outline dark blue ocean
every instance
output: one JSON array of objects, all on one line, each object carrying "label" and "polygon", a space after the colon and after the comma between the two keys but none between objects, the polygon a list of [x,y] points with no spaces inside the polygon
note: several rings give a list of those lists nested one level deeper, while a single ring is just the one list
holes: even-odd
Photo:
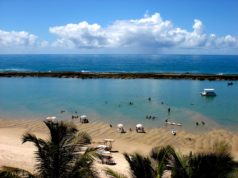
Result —
[{"label": "dark blue ocean", "polygon": [[72,71],[107,72],[137,72],[141,73],[146,72],[159,72],[178,73],[198,73],[221,74],[221,73],[228,74],[238,74],[238,56],[226,55],[0,55],[0,71]]}]

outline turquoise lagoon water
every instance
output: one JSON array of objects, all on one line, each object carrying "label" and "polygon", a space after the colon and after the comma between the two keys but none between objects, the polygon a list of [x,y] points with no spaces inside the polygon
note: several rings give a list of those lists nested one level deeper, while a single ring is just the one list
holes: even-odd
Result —
[{"label": "turquoise lagoon water", "polygon": [[[61,119],[67,119],[76,114],[80,115],[86,113],[91,121],[105,122],[114,124],[121,123],[128,125],[133,125],[139,122],[144,124],[148,127],[160,127],[164,125],[165,118],[171,121],[183,123],[183,127],[192,130],[195,126],[195,122],[205,121],[207,126],[233,129],[238,126],[238,82],[234,82],[234,86],[227,86],[227,81],[209,81],[187,80],[167,80],[145,79],[132,79],[128,80],[114,79],[75,79],[41,78],[0,78],[0,118],[31,119],[35,118],[39,119],[43,119],[48,116],[56,116]],[[200,96],[199,92],[205,88],[216,88],[217,96],[213,98],[208,98]],[[156,116],[156,119],[152,120],[145,119],[147,115]],[[171,113],[166,112],[169,106],[171,109]],[[61,115],[60,110],[67,111]],[[148,101],[148,97],[151,97],[151,102]],[[130,100],[134,105],[129,105]]]}]

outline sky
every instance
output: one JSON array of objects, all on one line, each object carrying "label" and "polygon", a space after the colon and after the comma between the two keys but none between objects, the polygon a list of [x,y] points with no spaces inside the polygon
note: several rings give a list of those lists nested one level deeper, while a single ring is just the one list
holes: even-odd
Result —
[{"label": "sky", "polygon": [[86,0],[17,0],[0,0],[0,53],[8,53],[12,54],[19,53],[112,53],[149,53],[158,54],[162,53],[183,54],[238,54],[238,0],[232,0],[164,0]]}]

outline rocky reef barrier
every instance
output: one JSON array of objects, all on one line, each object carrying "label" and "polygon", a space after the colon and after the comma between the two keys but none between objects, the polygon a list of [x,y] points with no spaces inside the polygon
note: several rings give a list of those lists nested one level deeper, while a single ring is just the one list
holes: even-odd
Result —
[{"label": "rocky reef barrier", "polygon": [[160,79],[182,79],[203,80],[238,80],[238,74],[205,74],[183,73],[125,73],[103,72],[0,72],[0,77],[43,77],[64,78],[71,78],[92,79],[104,79],[102,78],[109,79]]}]

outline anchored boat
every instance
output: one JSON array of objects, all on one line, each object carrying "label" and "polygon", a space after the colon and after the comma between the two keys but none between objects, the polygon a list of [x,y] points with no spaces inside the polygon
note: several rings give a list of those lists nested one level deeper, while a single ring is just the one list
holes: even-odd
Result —
[{"label": "anchored boat", "polygon": [[210,88],[208,89],[204,89],[204,91],[200,93],[202,96],[216,96],[215,90]]}]

